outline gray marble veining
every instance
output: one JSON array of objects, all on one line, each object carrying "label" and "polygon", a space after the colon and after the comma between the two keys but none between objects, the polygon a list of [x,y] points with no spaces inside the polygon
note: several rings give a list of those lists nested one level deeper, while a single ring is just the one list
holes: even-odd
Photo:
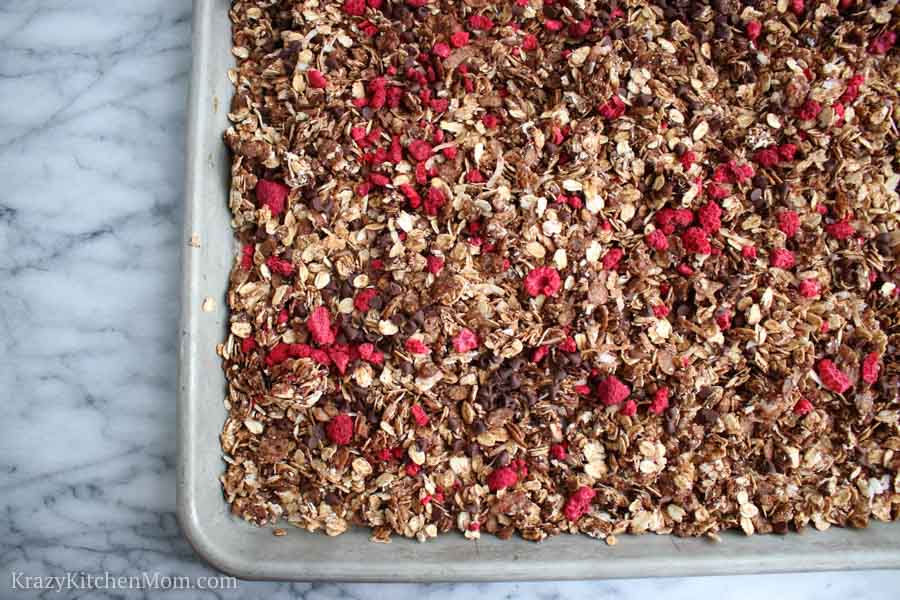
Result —
[{"label": "gray marble veining", "polygon": [[[215,573],[196,558],[181,536],[174,515],[176,329],[179,287],[180,224],[187,80],[190,63],[190,3],[186,0],[8,0],[0,3],[0,365],[0,399],[7,415],[0,423],[0,598],[31,597],[114,598],[123,592],[66,590],[62,593],[12,590],[13,574],[56,576],[77,572],[129,575],[144,572],[197,577]],[[524,584],[432,585],[320,585],[241,582],[232,592],[169,592],[167,598],[469,598],[473,597],[570,598],[758,598],[771,595],[815,600],[894,598],[900,585],[899,572],[882,572]],[[155,597],[158,591],[135,590],[128,595]]]}]

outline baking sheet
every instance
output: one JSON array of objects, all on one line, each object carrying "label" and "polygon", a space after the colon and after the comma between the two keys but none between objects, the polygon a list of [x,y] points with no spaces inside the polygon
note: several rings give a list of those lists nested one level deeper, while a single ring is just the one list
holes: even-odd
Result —
[{"label": "baking sheet", "polygon": [[[369,581],[417,581],[579,579],[900,567],[900,524],[876,523],[866,530],[809,530],[802,534],[754,536],[726,533],[722,543],[657,535],[621,536],[615,548],[585,536],[559,536],[538,544],[515,538],[504,542],[488,535],[473,543],[454,533],[423,544],[395,536],[389,545],[370,543],[367,530],[355,530],[335,538],[288,527],[287,537],[273,537],[271,529],[259,529],[230,516],[218,480],[223,467],[218,436],[226,415],[223,403],[225,382],[215,348],[224,338],[227,319],[224,296],[235,250],[227,204],[230,162],[222,141],[232,89],[226,72],[232,65],[228,0],[194,0],[193,63],[189,111],[180,356],[178,423],[179,462],[177,479],[178,515],[183,531],[197,553],[218,569],[242,578],[259,579]],[[202,309],[207,297],[216,302],[211,311]],[[199,236],[199,248],[187,245],[193,235]]]}]

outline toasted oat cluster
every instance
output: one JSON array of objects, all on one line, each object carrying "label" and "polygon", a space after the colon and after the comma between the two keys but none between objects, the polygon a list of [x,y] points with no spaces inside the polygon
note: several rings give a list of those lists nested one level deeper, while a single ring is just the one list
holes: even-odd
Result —
[{"label": "toasted oat cluster", "polygon": [[632,0],[608,3],[589,0],[254,0],[232,2],[234,93],[225,140],[233,155],[229,204],[239,248],[229,282],[230,333],[219,349],[229,385],[221,441],[228,465],[221,480],[233,513],[259,525],[281,522],[336,536],[353,525],[369,527],[376,542],[398,535],[424,540],[449,531],[540,540],[559,533],[584,533],[614,543],[617,534],[649,532],[712,536],[731,527],[752,534],[890,521],[900,516],[900,201],[898,197],[900,94],[897,0]]}]

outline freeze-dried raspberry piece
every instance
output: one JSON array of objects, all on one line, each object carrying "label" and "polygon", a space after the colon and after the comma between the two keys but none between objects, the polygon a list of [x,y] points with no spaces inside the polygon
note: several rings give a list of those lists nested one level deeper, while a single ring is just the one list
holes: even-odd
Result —
[{"label": "freeze-dried raspberry piece", "polygon": [[637,406],[635,400],[627,400],[622,406],[620,413],[624,416],[634,416],[637,411]]},{"label": "freeze-dried raspberry piece", "polygon": [[545,28],[552,32],[556,32],[561,30],[563,26],[563,22],[557,19],[545,18],[543,22]]},{"label": "freeze-dried raspberry piece", "polygon": [[880,371],[880,355],[876,352],[870,352],[863,360],[861,367],[861,377],[864,382],[871,385],[877,382]]},{"label": "freeze-dried raspberry piece", "polygon": [[605,270],[616,270],[618,267],[620,262],[624,255],[624,251],[619,248],[612,248],[603,256],[602,263]]},{"label": "freeze-dried raspberry piece", "polygon": [[694,273],[694,269],[689,265],[685,263],[681,263],[676,267],[676,271],[680,274],[685,277],[691,277]]},{"label": "freeze-dried raspberry piece", "polygon": [[533,363],[538,364],[549,352],[549,346],[540,346],[533,351],[531,359]]},{"label": "freeze-dried raspberry piece", "polygon": [[682,234],[682,241],[685,251],[697,254],[710,254],[712,249],[706,231],[699,227],[691,227]]},{"label": "freeze-dried raspberry piece", "polygon": [[487,478],[487,483],[490,490],[494,492],[514,486],[518,481],[518,474],[512,467],[506,466],[494,470]]},{"label": "freeze-dried raspberry piece", "polygon": [[425,411],[422,406],[418,404],[414,404],[411,408],[411,413],[415,421],[418,426],[424,426],[428,424],[430,419]]},{"label": "freeze-dried raspberry piece", "polygon": [[345,345],[334,344],[328,347],[326,352],[327,352],[329,358],[338,370],[340,374],[344,374],[350,361],[350,356],[349,347]]},{"label": "freeze-dried raspberry piece", "polygon": [[808,278],[801,281],[799,285],[799,292],[802,297],[809,298],[814,298],[820,294],[820,289],[819,282],[813,278]]},{"label": "freeze-dried raspberry piece", "polygon": [[669,307],[664,304],[660,303],[656,304],[652,307],[653,314],[658,318],[664,318],[668,315],[670,311]]},{"label": "freeze-dried raspberry piece", "polygon": [[755,42],[759,37],[762,30],[762,26],[759,22],[755,21],[751,21],[746,24],[745,29],[746,34],[748,38],[751,42]]},{"label": "freeze-dried raspberry piece", "polygon": [[757,247],[750,245],[742,247],[741,253],[744,258],[751,259],[755,259],[757,256]]},{"label": "freeze-dried raspberry piece", "polygon": [[685,151],[679,159],[684,171],[688,171],[696,160],[696,154],[692,151]]},{"label": "freeze-dried raspberry piece", "polygon": [[354,425],[353,420],[349,415],[343,414],[338,414],[331,419],[326,426],[326,434],[329,440],[335,444],[340,445],[344,445],[349,444],[353,436],[353,431]]},{"label": "freeze-dried raspberry piece", "polygon": [[724,331],[730,329],[732,324],[732,314],[730,310],[725,309],[717,312],[715,319],[720,329],[720,330]]},{"label": "freeze-dried raspberry piece", "polygon": [[474,332],[467,328],[463,328],[453,339],[452,343],[455,350],[460,353],[466,352],[473,350],[479,346],[478,336]]},{"label": "freeze-dried raspberry piece", "polygon": [[369,310],[370,306],[370,302],[378,293],[376,288],[366,288],[358,293],[354,299],[354,307],[361,312],[365,312]]},{"label": "freeze-dried raspberry piece", "polygon": [[469,43],[470,36],[469,32],[463,31],[458,31],[453,33],[450,37],[450,41],[451,45],[455,48],[460,48],[465,46]]},{"label": "freeze-dried raspberry piece", "polygon": [[451,52],[450,46],[446,43],[442,42],[436,42],[432,48],[432,52],[441,59],[445,59],[449,57]]},{"label": "freeze-dried raspberry piece", "polygon": [[410,338],[406,340],[405,346],[406,350],[414,354],[427,354],[431,351],[424,343],[421,339],[414,338]]},{"label": "freeze-dried raspberry piece", "polygon": [[256,343],[255,338],[249,337],[243,339],[241,343],[241,349],[242,353],[246,354],[252,351],[256,347]]},{"label": "freeze-dried raspberry piece", "polygon": [[794,237],[800,228],[800,222],[798,214],[792,210],[787,210],[779,213],[778,215],[779,229],[789,238]]},{"label": "freeze-dried raspberry piece", "polygon": [[744,182],[754,176],[755,172],[752,166],[747,163],[739,165],[734,161],[729,161],[728,167],[732,174],[733,179],[738,183]]},{"label": "freeze-dried raspberry piece", "polygon": [[279,343],[268,353],[265,359],[265,363],[269,367],[279,364],[283,362],[290,357],[290,344]]},{"label": "freeze-dried raspberry piece", "polygon": [[279,258],[276,256],[271,256],[266,260],[266,264],[272,273],[277,273],[285,277],[289,277],[294,274],[295,268],[291,261]]},{"label": "freeze-dried raspberry piece", "polygon": [[596,493],[592,488],[585,486],[581,486],[567,501],[564,508],[564,513],[567,519],[571,521],[576,521],[587,512]]},{"label": "freeze-dried raspberry piece", "polygon": [[324,306],[317,306],[311,313],[306,322],[307,328],[316,343],[321,346],[327,346],[335,342],[335,336],[331,324],[331,315],[328,309]]},{"label": "freeze-dried raspberry piece", "polygon": [[345,0],[343,7],[344,12],[348,15],[353,16],[361,16],[365,13],[366,7],[365,0]]},{"label": "freeze-dried raspberry piece", "polygon": [[825,225],[826,234],[838,240],[844,240],[850,238],[855,233],[855,229],[846,219],[840,221]]},{"label": "freeze-dried raspberry piece", "polygon": [[656,250],[661,251],[668,249],[669,245],[668,239],[662,230],[657,229],[649,233],[646,237],[647,244]]},{"label": "freeze-dried raspberry piece", "polygon": [[408,150],[411,157],[417,161],[425,161],[432,155],[432,146],[423,140],[413,140],[409,145]]},{"label": "freeze-dried raspberry piece", "polygon": [[613,120],[624,115],[626,109],[626,105],[618,95],[613,95],[607,102],[600,106],[598,110],[603,117],[608,120]]},{"label": "freeze-dried raspberry piece", "polygon": [[279,216],[285,209],[285,202],[289,192],[289,188],[283,184],[277,182],[264,179],[259,179],[256,185],[255,191],[258,202],[260,206],[268,206],[270,211],[273,216]]},{"label": "freeze-dried raspberry piece", "polygon": [[322,89],[327,87],[328,82],[324,75],[319,71],[315,69],[309,69],[307,72],[307,76],[310,87],[317,89]]},{"label": "freeze-dried raspberry piece", "polygon": [[659,415],[663,413],[669,406],[669,389],[666,387],[662,387],[657,389],[654,395],[654,398],[649,408],[649,411],[654,414]]},{"label": "freeze-dried raspberry piece", "polygon": [[830,359],[821,359],[818,364],[818,375],[823,384],[829,389],[840,394],[844,393],[850,386],[849,378],[841,371],[837,367]]},{"label": "freeze-dried raspberry piece", "polygon": [[778,146],[777,151],[780,158],[785,161],[790,161],[794,160],[797,150],[796,144],[786,143]]},{"label": "freeze-dried raspberry piece", "polygon": [[488,129],[494,129],[498,127],[500,122],[499,118],[497,115],[490,113],[485,113],[482,117],[482,122],[484,126]]},{"label": "freeze-dried raspberry piece", "polygon": [[399,191],[406,197],[410,204],[410,208],[417,209],[421,206],[421,197],[412,185],[408,184],[402,184],[398,186]]},{"label": "freeze-dried raspberry piece", "polygon": [[442,190],[432,186],[428,191],[424,203],[425,214],[432,216],[436,216],[441,207],[443,207],[448,201],[446,196]]},{"label": "freeze-dried raspberry piece", "polygon": [[708,202],[697,210],[698,221],[703,230],[709,234],[713,234],[719,231],[721,227],[721,222],[722,208],[715,202]]},{"label": "freeze-dried raspberry piece", "polygon": [[822,109],[821,103],[810,99],[805,102],[797,111],[797,116],[802,120],[813,120],[817,118]]},{"label": "freeze-dried raspberry piece", "polygon": [[310,357],[312,352],[312,348],[307,344],[290,344],[289,352],[291,358],[306,358]]},{"label": "freeze-dried raspberry piece", "polygon": [[559,461],[563,461],[568,457],[568,453],[565,444],[552,444],[550,448],[550,454],[552,458]]},{"label": "freeze-dried raspberry piece", "polygon": [[527,34],[523,39],[522,48],[527,51],[533,51],[538,49],[539,45],[537,37],[533,34]]},{"label": "freeze-dried raspberry piece", "polygon": [[795,258],[792,252],[786,249],[779,248],[773,250],[770,256],[770,262],[771,266],[784,269],[789,269],[794,267],[796,263]]},{"label": "freeze-dried raspberry piece", "polygon": [[630,388],[622,382],[616,376],[612,375],[602,381],[597,387],[597,394],[602,403],[607,406],[618,404],[622,403],[630,394]]},{"label": "freeze-dried raspberry piece", "polygon": [[561,285],[560,275],[555,268],[545,266],[534,268],[526,277],[524,283],[525,290],[530,296],[535,297],[540,295],[555,296]]},{"label": "freeze-dried raspberry piece", "polygon": [[709,183],[706,187],[706,192],[708,196],[714,199],[719,200],[726,198],[729,194],[729,190],[725,187],[716,183]]},{"label": "freeze-dried raspberry piece", "polygon": [[485,31],[491,29],[494,25],[493,20],[484,15],[474,14],[468,18],[468,24],[471,29],[476,30],[483,30]]},{"label": "freeze-dried raspberry piece", "polygon": [[557,344],[557,348],[561,351],[570,353],[578,351],[577,345],[575,339],[571,336],[567,336],[563,341]]},{"label": "freeze-dried raspberry piece", "polygon": [[241,255],[240,268],[245,271],[251,270],[253,266],[253,260],[255,249],[252,244],[246,244],[242,249]]},{"label": "freeze-dried raspberry piece", "polygon": [[795,405],[793,409],[794,414],[798,416],[804,416],[809,413],[813,410],[813,406],[811,402],[805,398],[801,398]]},{"label": "freeze-dried raspberry piece", "polygon": [[781,158],[776,148],[769,147],[758,151],[754,156],[754,160],[760,165],[764,167],[769,168],[776,166],[780,162]]},{"label": "freeze-dried raspberry piece", "polygon": [[439,274],[443,268],[445,263],[444,259],[441,257],[432,255],[427,257],[426,261],[427,265],[427,269],[429,273],[435,274]]}]

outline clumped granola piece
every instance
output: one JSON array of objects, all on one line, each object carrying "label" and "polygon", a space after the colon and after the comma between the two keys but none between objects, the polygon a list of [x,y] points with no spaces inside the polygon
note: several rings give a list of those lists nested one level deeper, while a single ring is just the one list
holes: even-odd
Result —
[{"label": "clumped granola piece", "polygon": [[897,3],[780,1],[695,3],[636,0],[612,6],[588,2],[452,2],[448,0],[234,0],[231,5],[234,94],[224,139],[232,155],[230,207],[236,240],[234,266],[229,278],[227,338],[218,346],[228,384],[221,442],[227,465],[220,481],[233,513],[257,525],[282,523],[335,536],[354,526],[369,527],[378,542],[397,535],[424,541],[450,532],[541,540],[561,533],[585,533],[614,545],[620,534],[652,532],[711,537],[728,528],[750,534],[842,526],[859,527],[900,516],[900,366],[900,204],[897,163],[900,62]]}]

